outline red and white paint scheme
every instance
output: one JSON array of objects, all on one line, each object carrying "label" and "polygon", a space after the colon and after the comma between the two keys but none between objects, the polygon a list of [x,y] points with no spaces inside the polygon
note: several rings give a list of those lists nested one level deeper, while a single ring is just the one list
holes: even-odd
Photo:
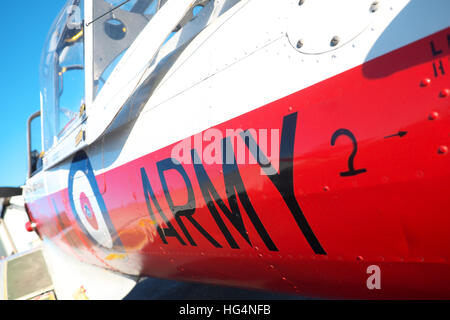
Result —
[{"label": "red and white paint scheme", "polygon": [[[43,152],[24,189],[27,210],[40,235],[85,262],[123,273],[293,293],[310,297],[382,299],[411,298],[450,298],[450,26],[450,0],[281,0],[135,0],[124,4],[113,0],[70,0],[56,21],[43,54],[41,108]],[[81,61],[75,63],[77,50],[82,50]]]}]

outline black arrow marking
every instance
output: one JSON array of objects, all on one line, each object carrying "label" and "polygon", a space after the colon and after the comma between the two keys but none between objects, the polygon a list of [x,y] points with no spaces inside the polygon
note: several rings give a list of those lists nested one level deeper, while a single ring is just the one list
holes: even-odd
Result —
[{"label": "black arrow marking", "polygon": [[404,136],[409,132],[405,131],[399,131],[398,133],[384,137],[384,139],[386,139],[399,136],[400,138]]}]

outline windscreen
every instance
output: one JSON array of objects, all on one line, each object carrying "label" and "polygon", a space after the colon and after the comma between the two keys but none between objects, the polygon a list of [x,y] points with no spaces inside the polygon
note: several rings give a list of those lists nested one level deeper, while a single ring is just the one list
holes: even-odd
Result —
[{"label": "windscreen", "polygon": [[77,119],[79,109],[83,103],[84,95],[84,45],[83,22],[83,0],[69,0],[63,8],[50,29],[41,58],[40,76],[41,94],[41,106],[43,126],[43,144],[44,150],[49,150]]}]

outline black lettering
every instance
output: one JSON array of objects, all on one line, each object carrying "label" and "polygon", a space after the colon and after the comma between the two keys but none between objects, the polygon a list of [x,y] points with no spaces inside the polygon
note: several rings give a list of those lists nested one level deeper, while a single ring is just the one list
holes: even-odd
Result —
[{"label": "black lettering", "polygon": [[258,216],[248,196],[233,153],[233,161],[226,161],[227,157],[226,150],[233,150],[231,143],[230,138],[225,138],[222,142],[223,170],[223,174],[230,210],[225,204],[218,194],[199,158],[197,153],[194,148],[191,152],[194,167],[203,196],[209,210],[226,239],[231,248],[238,249],[238,245],[225,225],[215,205],[216,204],[236,229],[247,242],[251,246],[253,246],[249,238],[247,230],[245,228],[238,204],[237,199],[239,199],[253,225],[268,249],[271,251],[279,251],[273,242]]},{"label": "black lettering", "polygon": [[433,56],[436,56],[441,54],[444,52],[441,50],[437,50],[433,41],[431,41],[430,44],[431,49]]},{"label": "black lettering", "polygon": [[[141,168],[141,176],[143,185],[143,189],[149,214],[157,229],[157,231],[162,240],[166,244],[168,244],[166,237],[173,237],[177,238],[182,245],[187,245],[174,228],[162,210],[155,196],[154,192],[152,188],[146,172],[144,168]],[[158,223],[151,207],[150,199],[152,200],[156,208],[164,222],[168,228],[162,228]]]},{"label": "black lettering", "polygon": [[441,71],[442,75],[445,75],[445,72],[442,60],[440,60],[439,63],[439,70]]},{"label": "black lettering", "polygon": [[445,75],[445,72],[442,60],[439,60],[439,70],[440,70],[442,75]]},{"label": "black lettering", "polygon": [[439,62],[438,66],[436,66],[436,62],[433,62],[434,76],[436,77],[440,76],[439,75],[438,69],[442,75],[445,75],[445,71],[444,66],[442,60],[439,60]]},{"label": "black lettering", "polygon": [[[238,216],[232,215],[230,211],[219,196],[204,168],[196,151],[193,149],[191,153],[198,182],[204,198],[205,202],[217,225],[225,237],[231,248],[235,249],[239,249],[238,245],[227,228],[214,204],[214,201],[230,220],[235,220],[240,218],[240,213]],[[246,230],[242,230],[243,226],[243,221],[231,221],[235,227],[248,243],[251,245]]]},{"label": "black lettering", "polygon": [[[181,218],[184,217],[216,248],[221,248],[223,247],[192,217],[196,210],[195,194],[192,185],[186,172],[182,165],[176,162],[176,160],[170,158],[159,162],[158,161],[157,166],[161,182],[165,195],[166,199],[173,214],[176,220],[189,242],[193,246],[197,246],[194,240],[189,233]],[[186,204],[181,206],[175,206],[171,195],[170,194],[164,172],[169,170],[175,170],[181,175],[185,183],[188,193],[188,199]]]},{"label": "black lettering", "polygon": [[[280,154],[279,158],[280,166],[278,173],[272,165],[266,166],[261,166],[277,189],[288,207],[302,233],[314,252],[321,255],[327,255],[311,228],[295,196],[294,189],[293,175],[294,169],[293,162],[295,138],[297,122],[297,112],[284,117],[283,124],[280,148]],[[252,155],[257,159],[259,159],[258,163],[262,163],[266,164],[270,162],[252,137],[250,142],[256,144],[257,148],[256,153]],[[249,141],[245,141],[250,151],[256,148],[250,148]],[[244,137],[245,131],[241,136]]]},{"label": "black lettering", "polygon": [[352,142],[353,146],[353,150],[348,160],[348,166],[349,170],[345,172],[341,172],[340,175],[343,177],[355,176],[364,173],[368,171],[365,169],[361,169],[355,170],[354,165],[354,160],[358,150],[357,144],[357,140],[352,132],[346,129],[338,129],[333,135],[331,141],[331,145],[334,146],[338,137],[342,135],[344,135],[350,138]]}]

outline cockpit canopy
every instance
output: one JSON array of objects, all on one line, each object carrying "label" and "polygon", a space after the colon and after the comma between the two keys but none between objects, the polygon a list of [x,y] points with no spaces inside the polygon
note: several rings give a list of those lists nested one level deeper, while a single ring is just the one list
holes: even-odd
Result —
[{"label": "cockpit canopy", "polygon": [[68,0],[53,24],[48,35],[42,54],[40,72],[42,125],[43,131],[43,147],[46,152],[58,141],[75,128],[83,120],[79,113],[85,106],[86,100],[94,100],[120,59],[146,25],[167,0]]}]

